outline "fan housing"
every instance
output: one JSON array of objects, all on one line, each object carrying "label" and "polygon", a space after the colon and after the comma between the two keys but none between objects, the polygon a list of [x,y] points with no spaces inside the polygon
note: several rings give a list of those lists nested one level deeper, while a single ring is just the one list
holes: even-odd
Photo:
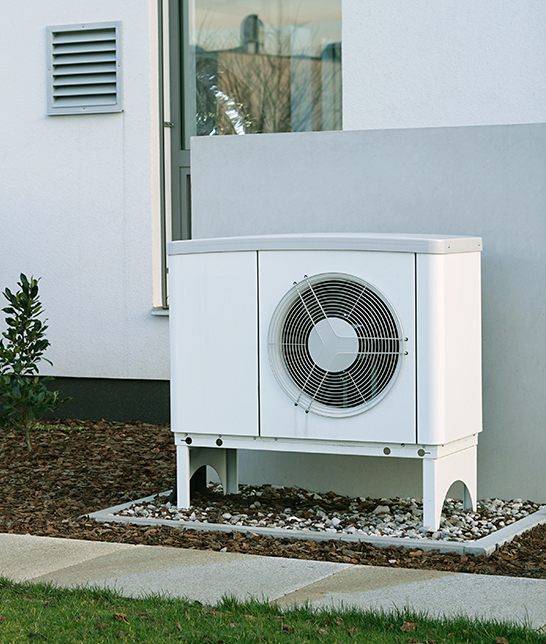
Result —
[{"label": "fan housing", "polygon": [[271,319],[268,337],[268,352],[270,364],[277,382],[294,403],[309,412],[328,417],[347,417],[363,413],[380,402],[393,386],[400,368],[404,351],[404,338],[400,321],[394,308],[385,295],[373,285],[357,276],[343,273],[320,273],[296,282],[279,303]]}]

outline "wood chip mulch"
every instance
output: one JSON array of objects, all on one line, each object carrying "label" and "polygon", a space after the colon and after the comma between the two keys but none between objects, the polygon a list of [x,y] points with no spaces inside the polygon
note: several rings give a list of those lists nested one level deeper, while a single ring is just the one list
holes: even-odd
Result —
[{"label": "wood chip mulch", "polygon": [[392,547],[380,548],[363,543],[351,544],[334,541],[317,542],[244,535],[240,533],[203,532],[162,527],[137,526],[133,524],[100,524],[80,516],[172,488],[175,480],[175,452],[170,427],[137,422],[127,423],[76,421],[63,420],[60,428],[55,420],[44,423],[48,429],[35,429],[32,434],[33,452],[28,454],[22,433],[0,430],[0,532],[78,539],[215,550],[252,554],[382,566],[414,568],[546,579],[546,525],[540,525],[503,546],[489,557],[481,557]]}]

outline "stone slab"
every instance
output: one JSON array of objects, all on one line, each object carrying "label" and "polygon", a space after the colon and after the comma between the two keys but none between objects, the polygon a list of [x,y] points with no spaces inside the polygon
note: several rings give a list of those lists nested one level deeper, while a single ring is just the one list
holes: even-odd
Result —
[{"label": "stone slab", "polygon": [[425,612],[434,617],[446,616],[451,617],[461,616],[492,620],[506,620],[538,629],[546,625],[546,580],[414,570],[364,566],[353,566],[285,596],[275,602],[284,607],[308,603],[315,608],[330,607],[351,607],[389,611],[408,608],[418,612]]},{"label": "stone slab", "polygon": [[346,568],[348,564],[342,564],[255,556],[209,551],[189,550],[156,546],[132,546],[126,550],[110,553],[88,562],[84,561],[32,578],[33,582],[50,582],[63,586],[95,586],[112,589],[126,596],[142,596],[153,594],[179,597],[214,605],[225,596],[233,596],[240,600],[256,599],[269,601],[280,597]]},{"label": "stone slab", "polygon": [[129,544],[110,543],[24,535],[6,534],[0,533],[0,575],[18,582],[28,581],[64,568],[84,563],[92,567],[95,561],[105,555],[116,553],[132,548]]}]

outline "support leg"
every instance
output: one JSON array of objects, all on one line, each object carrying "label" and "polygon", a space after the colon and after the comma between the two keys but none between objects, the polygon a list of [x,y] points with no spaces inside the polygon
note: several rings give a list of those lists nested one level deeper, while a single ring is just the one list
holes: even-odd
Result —
[{"label": "support leg", "polygon": [[238,494],[238,455],[236,449],[199,448],[191,448],[184,444],[177,446],[177,507],[182,508],[190,508],[190,480],[194,473],[204,466],[211,466],[216,470],[222,482],[224,494]]},{"label": "support leg", "polygon": [[423,459],[423,524],[435,530],[439,528],[442,507],[447,493],[452,484],[457,481],[462,481],[465,487],[464,502],[464,509],[476,509],[477,493],[477,448],[474,446],[437,459]]},{"label": "support leg", "polygon": [[224,494],[238,494],[238,453],[236,449],[225,449],[225,455],[226,475],[223,481],[224,490]]},{"label": "support leg", "polygon": [[186,509],[190,507],[190,480],[191,476],[190,471],[190,448],[186,445],[177,445],[176,451],[177,471],[177,508]]}]

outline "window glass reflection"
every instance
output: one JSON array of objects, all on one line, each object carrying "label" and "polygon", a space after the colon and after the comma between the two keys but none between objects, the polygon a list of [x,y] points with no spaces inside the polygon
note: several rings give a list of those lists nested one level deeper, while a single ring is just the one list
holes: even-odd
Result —
[{"label": "window glass reflection", "polygon": [[188,136],[341,129],[341,0],[190,0],[189,13],[190,30],[185,71],[196,83],[186,81],[186,127]]}]

